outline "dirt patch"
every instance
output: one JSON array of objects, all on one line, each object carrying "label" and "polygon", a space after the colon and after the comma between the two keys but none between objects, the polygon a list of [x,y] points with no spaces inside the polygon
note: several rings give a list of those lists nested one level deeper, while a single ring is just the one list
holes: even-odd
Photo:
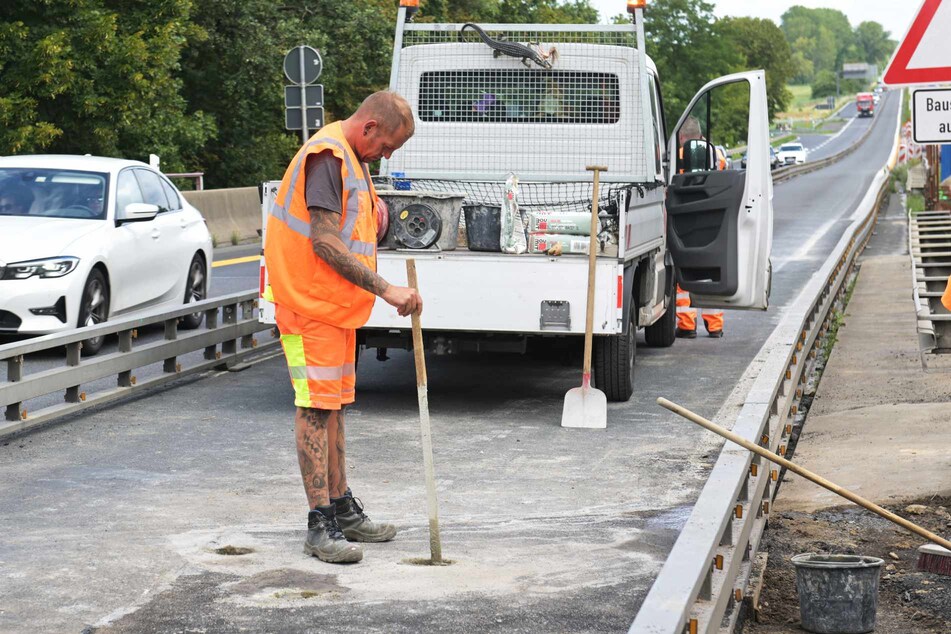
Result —
[{"label": "dirt patch", "polygon": [[[918,548],[925,540],[868,511],[855,507],[838,507],[811,513],[781,512],[770,518],[762,547],[769,553],[758,610],[744,625],[743,632],[747,634],[765,634],[801,632],[795,569],[789,559],[794,555],[808,552],[875,556],[885,560],[881,575],[875,633],[880,634],[946,634],[951,631],[951,577],[917,570]],[[885,507],[938,535],[945,536],[951,532],[951,497],[936,497]]]}]

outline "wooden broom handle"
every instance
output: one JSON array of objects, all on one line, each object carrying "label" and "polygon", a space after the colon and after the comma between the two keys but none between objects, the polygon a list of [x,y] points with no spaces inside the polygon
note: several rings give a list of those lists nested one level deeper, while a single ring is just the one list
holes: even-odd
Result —
[{"label": "wooden broom handle", "polygon": [[951,542],[919,526],[832,482],[729,431],[683,407],[661,397],[657,399],[659,405],[723,437],[772,462],[776,463],[845,498],[947,549],[951,550]]}]

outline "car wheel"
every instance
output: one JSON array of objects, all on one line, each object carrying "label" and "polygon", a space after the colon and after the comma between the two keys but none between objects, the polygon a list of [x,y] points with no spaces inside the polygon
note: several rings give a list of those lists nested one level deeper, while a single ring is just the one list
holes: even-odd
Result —
[{"label": "car wheel", "polygon": [[[189,267],[187,276],[184,303],[199,302],[207,298],[207,282],[205,265],[204,260],[201,255],[196,254],[193,258]],[[195,329],[199,327],[203,321],[204,313],[200,312],[196,312],[183,317],[180,322],[181,329]]]},{"label": "car wheel", "polygon": [[[83,290],[80,303],[77,327],[82,327],[96,325],[106,321],[108,317],[109,303],[109,290],[104,275],[100,269],[92,269]],[[82,341],[82,356],[94,356],[101,348],[104,342],[105,336],[99,336]]]}]

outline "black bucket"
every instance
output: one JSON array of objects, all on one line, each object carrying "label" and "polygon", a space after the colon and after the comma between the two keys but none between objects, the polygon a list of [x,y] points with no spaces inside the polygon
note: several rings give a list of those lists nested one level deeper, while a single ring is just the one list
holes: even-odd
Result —
[{"label": "black bucket", "polygon": [[468,245],[469,250],[500,252],[501,216],[501,208],[497,206],[473,205],[467,205],[463,207]]},{"label": "black bucket", "polygon": [[795,568],[800,605],[801,628],[817,634],[861,634],[874,631],[877,608],[880,570],[884,560],[874,557],[850,555],[828,555],[809,553],[791,557]]}]

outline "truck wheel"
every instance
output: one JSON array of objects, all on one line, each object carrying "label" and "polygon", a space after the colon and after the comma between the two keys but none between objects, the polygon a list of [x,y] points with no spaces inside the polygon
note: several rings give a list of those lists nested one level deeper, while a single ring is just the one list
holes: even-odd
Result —
[{"label": "truck wheel", "polygon": [[632,306],[630,318],[631,319],[627,334],[612,335],[595,337],[593,349],[593,368],[596,387],[604,392],[608,401],[624,402],[629,400],[634,390],[634,370],[636,355],[636,324],[634,308]]},{"label": "truck wheel", "polygon": [[665,297],[667,309],[662,317],[652,325],[645,327],[645,339],[648,346],[655,347],[669,347],[674,343],[676,331],[676,286],[672,270],[668,270],[668,282]]}]

